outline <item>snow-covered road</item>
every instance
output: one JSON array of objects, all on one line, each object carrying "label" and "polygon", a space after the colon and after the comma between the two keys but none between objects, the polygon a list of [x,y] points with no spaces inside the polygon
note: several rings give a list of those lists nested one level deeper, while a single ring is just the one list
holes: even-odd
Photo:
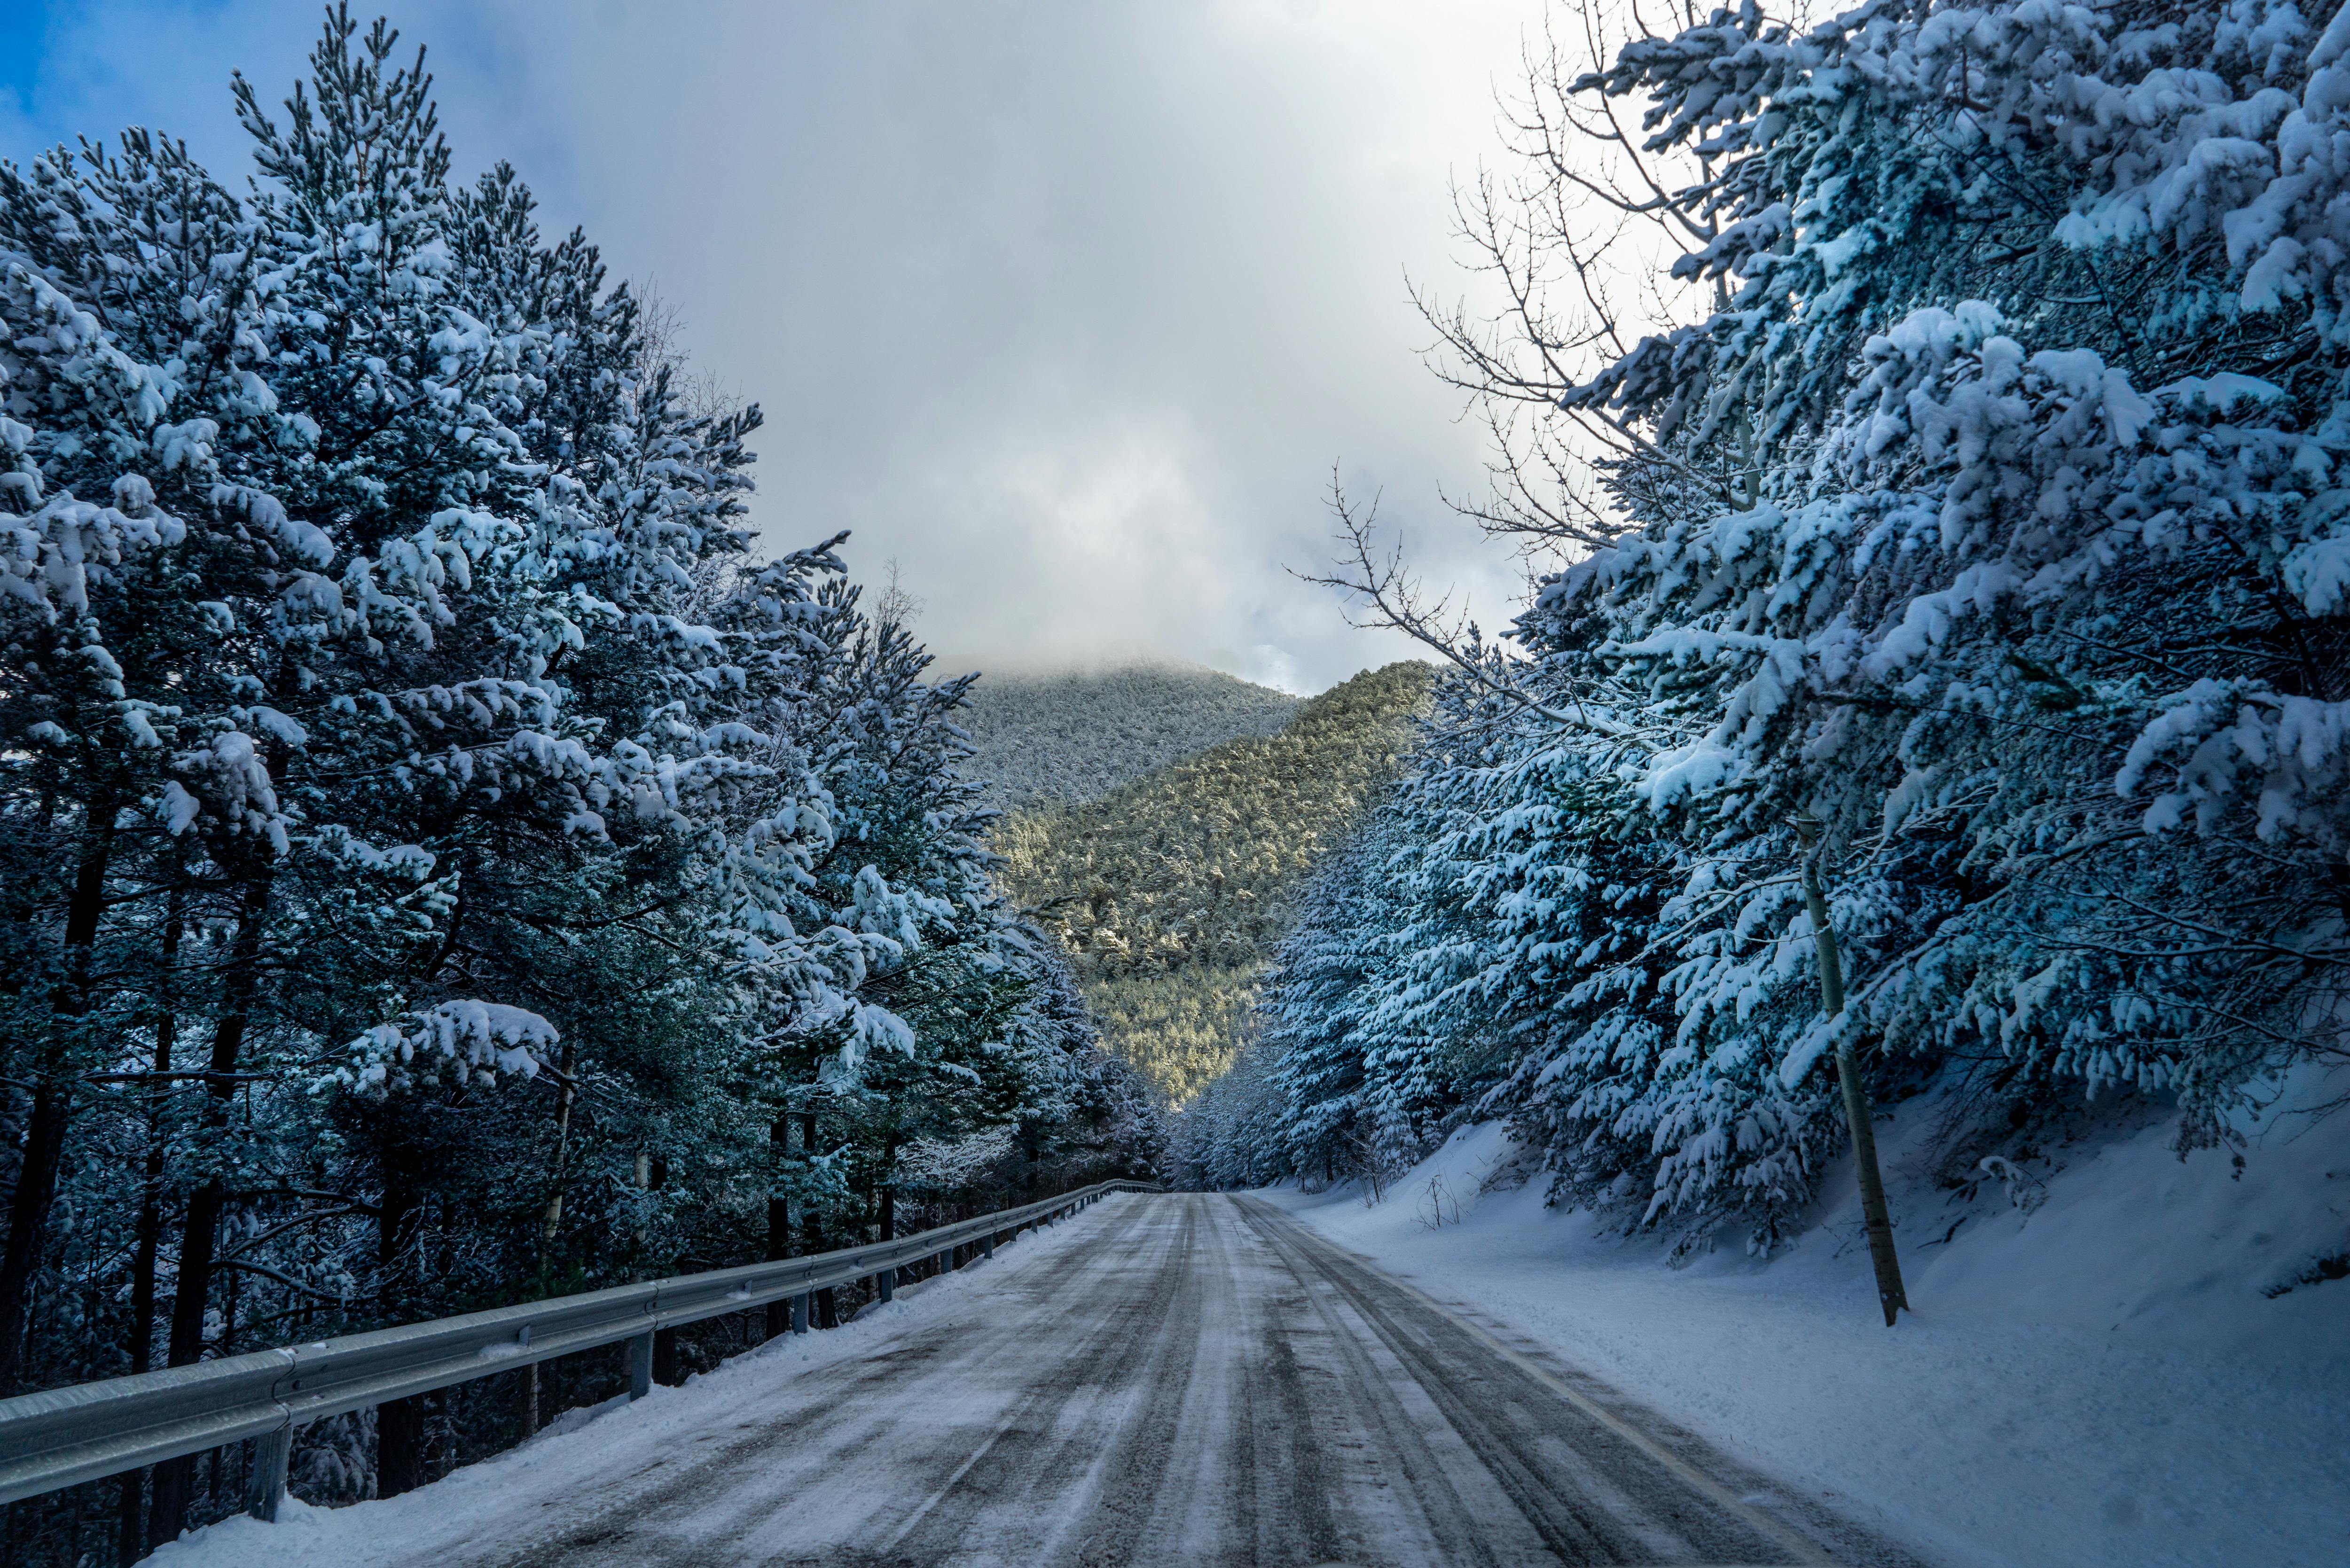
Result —
[{"label": "snow-covered road", "polygon": [[1783,1563],[1911,1562],[1597,1385],[1501,1324],[1441,1306],[1256,1199],[1225,1196],[1121,1196],[864,1323],[743,1358],[719,1373],[395,1501],[299,1514],[274,1528],[241,1521],[166,1551],[158,1568],[218,1562],[444,1565],[1031,1564]]}]

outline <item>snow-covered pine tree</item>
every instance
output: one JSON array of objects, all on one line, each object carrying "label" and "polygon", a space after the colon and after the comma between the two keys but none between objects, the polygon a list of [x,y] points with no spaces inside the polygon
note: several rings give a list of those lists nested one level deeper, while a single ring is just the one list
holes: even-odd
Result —
[{"label": "snow-covered pine tree", "polygon": [[[984,825],[952,718],[963,687],[926,680],[927,654],[859,612],[834,541],[761,561],[742,520],[757,410],[706,407],[580,234],[547,244],[512,169],[453,189],[423,67],[334,8],[302,87],[280,111],[237,87],[260,177],[242,198],[147,131],[0,171],[0,821],[11,985],[0,989],[0,1168],[10,1220],[0,1278],[0,1365],[15,1386],[43,1386],[764,1251],[771,1192],[798,1195],[846,1241],[870,1215],[822,1138],[774,1138],[801,1092],[851,1093],[876,1058],[920,1063],[941,1126],[1036,1125],[1118,1158],[1154,1135],[1066,1025],[1032,1021],[1057,974],[987,888]],[[296,1487],[328,1500],[392,1490],[509,1439],[529,1415],[487,1385],[313,1429],[296,1458]],[[220,1469],[178,1464],[120,1487],[123,1549],[234,1504]],[[68,1562],[83,1510],[62,1500],[19,1522]],[[593,1394],[593,1375],[571,1371],[549,1392]]]},{"label": "snow-covered pine tree", "polygon": [[[1654,146],[1699,145],[1714,172],[1684,201],[1720,230],[1679,271],[1725,278],[1726,308],[1561,396],[1648,418],[1659,441],[1694,454],[1735,431],[1754,454],[1752,484],[1728,505],[1659,519],[1555,582],[1527,626],[1564,657],[1588,655],[1706,714],[1707,732],[1646,761],[1637,785],[1649,807],[1715,852],[1751,855],[1723,926],[1679,981],[1683,1014],[1721,1012],[1804,971],[1807,923],[1783,888],[1794,815],[1819,815],[1842,854],[1837,919],[1856,943],[1856,1022],[1886,1049],[1938,1054],[1980,1040],[1996,1047],[2002,1094],[2052,1093],[2062,1080],[2176,1094],[2189,1142],[2220,1136],[2244,1090],[2303,1050],[2308,1021],[2331,1011],[2342,795],[2328,726],[2343,630],[2323,580],[2344,394],[2324,274],[2293,236],[2310,192],[2341,177],[2310,151],[2333,117],[2338,55],[2291,5],[2243,5],[2186,16],[1881,5],[1804,34],[1745,12],[1626,53],[1604,88],[1650,94]],[[1825,1042],[1814,1028],[1781,1035],[1782,1077],[1798,1083]],[[1765,962],[1733,950],[1739,927],[1781,933]],[[2192,151],[2230,134],[2239,151],[2223,177]]]},{"label": "snow-covered pine tree", "polygon": [[[2342,246],[2319,216],[2343,188],[2333,130],[2349,107],[2350,21],[2321,28],[2293,5],[2036,7],[1889,1],[1802,27],[1744,5],[1668,36],[1637,38],[1591,73],[1541,60],[1513,118],[1526,172],[1471,192],[1470,232],[1523,303],[1513,337],[1439,311],[1455,380],[1485,398],[1505,446],[1487,525],[1535,551],[1564,553],[1515,630],[1527,661],[1503,669],[1461,648],[1459,681],[1497,707],[1438,745],[1413,788],[1443,808],[1420,827],[1449,868],[1417,897],[1468,927],[1455,957],[1423,961],[1421,997],[1490,1001],[1518,1065],[1496,1099],[1547,1151],[1566,1198],[1620,1205],[1633,1221],[1745,1213],[1765,1239],[1803,1199],[1836,1133],[1796,823],[1824,823],[1830,909],[1852,971],[1851,1040],[1885,1093],[1939,1074],[1981,1116],[1970,1153],[2064,1099],[2120,1090],[2172,1103],[2187,1146],[2229,1136],[2230,1116],[2275,1072],[2314,1053],[2338,1054],[2344,648],[2333,475],[2345,441]],[[1654,298],[1684,314],[1640,338],[1612,302],[1578,207],[1591,160],[1610,161],[1664,265]],[[1432,634],[1367,547],[1352,565],[1377,613]]]},{"label": "snow-covered pine tree", "polygon": [[[1269,1127],[1284,1168],[1326,1181],[1357,1175],[1380,1175],[1417,1153],[1418,1117],[1430,1097],[1424,1082],[1428,1039],[1385,1008],[1398,969],[1409,959],[1400,928],[1409,919],[1400,888],[1417,867],[1417,846],[1407,837],[1391,803],[1384,803],[1317,873],[1299,921],[1276,955],[1277,971],[1260,1005],[1262,1036],[1255,1048],[1280,1107]],[[1407,1075],[1414,1081],[1408,1090],[1398,1084]]]}]

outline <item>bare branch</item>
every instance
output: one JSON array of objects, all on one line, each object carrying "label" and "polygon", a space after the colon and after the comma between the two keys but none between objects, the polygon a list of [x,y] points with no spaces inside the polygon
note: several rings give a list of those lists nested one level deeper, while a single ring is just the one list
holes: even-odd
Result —
[{"label": "bare branch", "polygon": [[1514,676],[1497,650],[1485,643],[1463,607],[1456,609],[1450,593],[1430,604],[1421,585],[1405,567],[1400,542],[1382,551],[1375,536],[1377,496],[1367,508],[1357,509],[1347,499],[1334,467],[1328,504],[1336,521],[1342,554],[1332,576],[1292,573],[1306,582],[1340,591],[1368,612],[1347,611],[1349,625],[1394,628],[1421,643],[1484,691],[1523,711],[1549,722],[1646,746],[1634,727],[1578,701],[1568,710],[1537,701]]}]

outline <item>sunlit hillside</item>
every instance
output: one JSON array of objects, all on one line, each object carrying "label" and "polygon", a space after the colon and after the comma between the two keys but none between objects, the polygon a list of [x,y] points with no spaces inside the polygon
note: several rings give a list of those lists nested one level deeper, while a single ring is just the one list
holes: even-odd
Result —
[{"label": "sunlit hillside", "polygon": [[1394,780],[1412,739],[1411,718],[1426,707],[1432,675],[1428,666],[1407,662],[1364,673],[1305,704],[1278,733],[1229,741],[1081,804],[1014,814],[997,836],[1008,889],[1061,935],[1107,1041],[1171,1101],[1181,1104],[1226,1069],[1239,1046],[1263,964],[1292,919],[1292,895],[1319,856],[1346,837],[1364,808]]}]

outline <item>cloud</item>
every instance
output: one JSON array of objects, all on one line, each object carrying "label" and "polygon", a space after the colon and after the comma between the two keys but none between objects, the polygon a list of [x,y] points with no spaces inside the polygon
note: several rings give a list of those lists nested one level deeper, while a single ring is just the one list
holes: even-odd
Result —
[{"label": "cloud", "polygon": [[[427,42],[461,172],[509,157],[544,199],[550,226],[585,225],[620,275],[652,279],[681,309],[697,360],[766,409],[755,522],[779,546],[849,526],[853,561],[870,575],[894,556],[941,656],[960,667],[1030,666],[1140,652],[1198,659],[1309,691],[1409,651],[1399,639],[1348,630],[1331,597],[1283,570],[1319,566],[1328,547],[1321,495],[1335,461],[1355,488],[1380,488],[1431,578],[1464,582],[1489,625],[1504,618],[1516,585],[1503,560],[1438,504],[1437,489],[1481,483],[1479,436],[1417,358],[1428,335],[1404,297],[1405,271],[1452,289],[1448,180],[1492,149],[1492,83],[1510,75],[1528,4],[889,5],[432,4],[388,6],[410,42]],[[307,4],[98,4],[51,12],[39,67],[0,109],[0,147],[20,158],[42,142],[140,122],[183,135],[224,173],[244,171],[225,81],[237,64],[275,100],[300,68],[319,14]]]}]

